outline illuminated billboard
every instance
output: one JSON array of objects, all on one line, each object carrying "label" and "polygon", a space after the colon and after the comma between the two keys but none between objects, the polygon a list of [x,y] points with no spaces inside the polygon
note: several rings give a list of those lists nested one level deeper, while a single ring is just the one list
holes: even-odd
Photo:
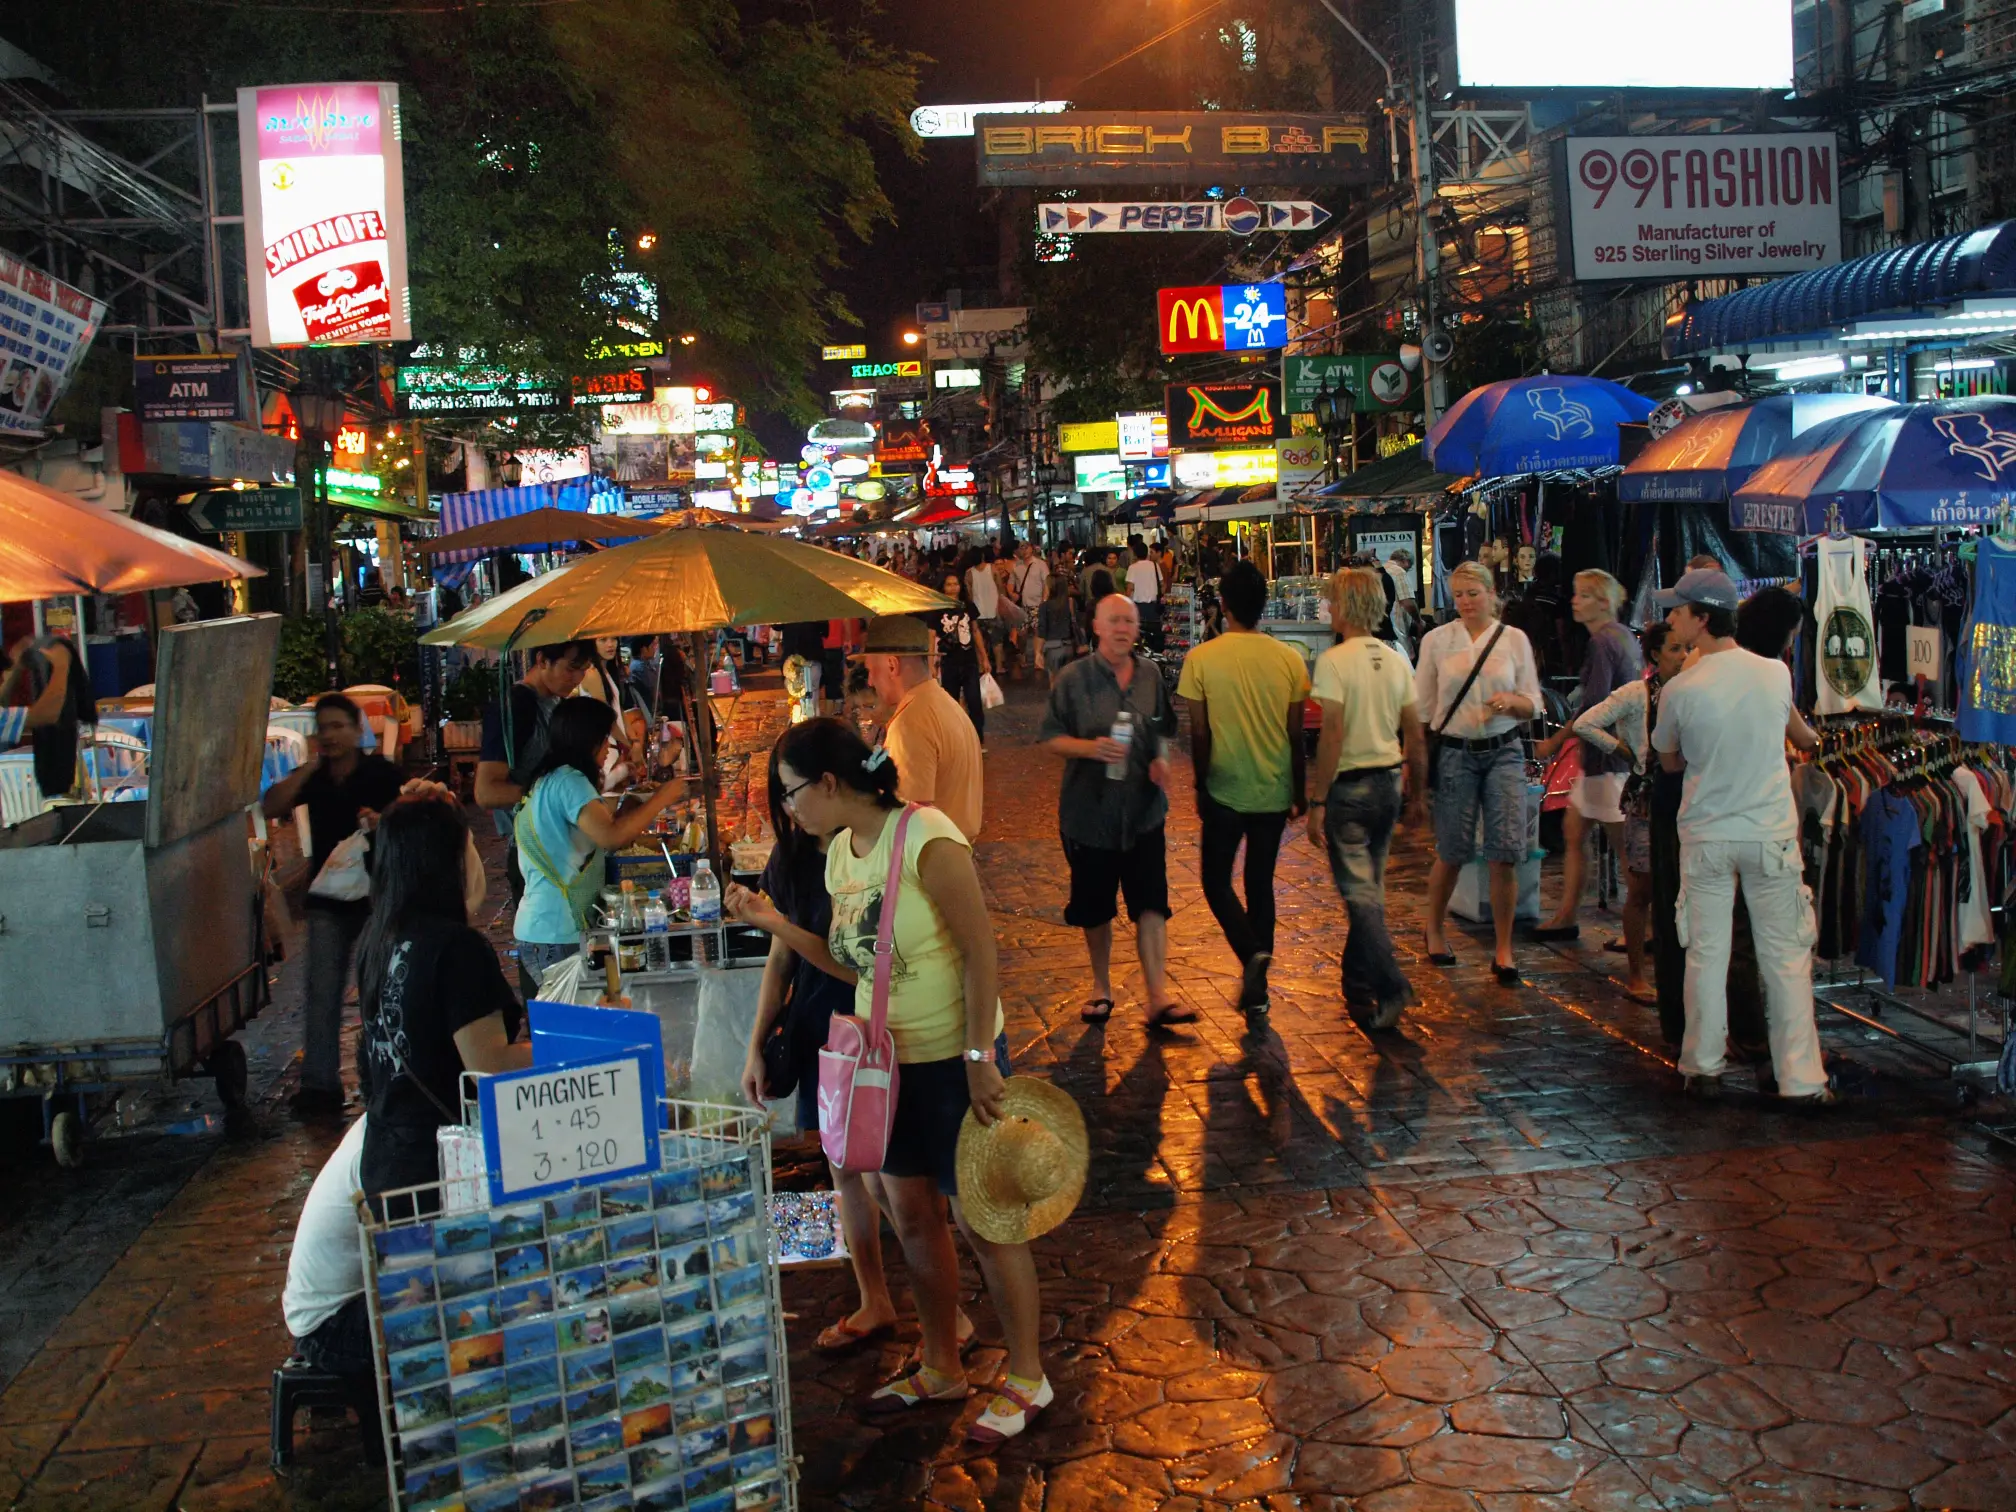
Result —
[{"label": "illuminated billboard", "polygon": [[1792,0],[1693,0],[1681,9],[1664,0],[1454,0],[1459,83],[1470,88],[1789,90],[1794,85]]},{"label": "illuminated billboard", "polygon": [[411,339],[398,88],[390,83],[325,83],[239,89],[237,96],[251,328],[255,346],[344,345]]}]

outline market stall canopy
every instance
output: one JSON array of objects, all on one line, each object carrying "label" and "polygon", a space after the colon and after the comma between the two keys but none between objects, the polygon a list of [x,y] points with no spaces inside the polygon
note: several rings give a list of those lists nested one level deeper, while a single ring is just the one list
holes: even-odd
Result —
[{"label": "market stall canopy", "polygon": [[1804,450],[1799,441],[1822,423],[1848,415],[1893,408],[1892,400],[1853,394],[1794,394],[1772,396],[1744,406],[1721,408],[1693,416],[1648,445],[1617,479],[1617,497],[1624,502],[1725,502],[1764,464],[1775,458]]},{"label": "market stall canopy", "polygon": [[783,518],[760,518],[755,515],[695,507],[670,511],[649,518],[649,524],[669,528],[693,528],[717,525],[760,532],[771,532],[790,528],[797,521]]},{"label": "market stall canopy", "polygon": [[1176,507],[1173,512],[1173,524],[1207,523],[1272,517],[1283,510],[1270,484],[1264,490],[1244,487],[1227,487],[1205,495],[1194,502]]},{"label": "market stall canopy", "polygon": [[1454,404],[1429,433],[1423,450],[1428,461],[1440,471],[1490,478],[1616,466],[1620,459],[1618,425],[1647,421],[1654,402],[1611,380],[1575,375],[1544,375],[1493,383],[1469,392]]},{"label": "market stall canopy", "polygon": [[228,554],[110,512],[11,472],[0,471],[0,601],[14,602],[87,593],[120,594],[263,576],[264,570]]},{"label": "market stall canopy", "polygon": [[550,507],[543,507],[502,517],[420,543],[418,551],[431,556],[471,550],[482,552],[543,550],[583,541],[623,542],[658,533],[666,527],[649,521]]},{"label": "market stall canopy", "polygon": [[1849,530],[1930,528],[1995,522],[1999,511],[2016,507],[2016,397],[1981,396],[1972,398],[1914,403],[1842,418],[1815,432],[1813,450],[1767,463],[1733,497],[1736,508],[1797,506],[1797,518],[1779,528],[1825,529],[1829,507],[1839,507],[1841,525]]},{"label": "market stall canopy", "polygon": [[[1972,323],[2009,330],[2016,310],[2016,220],[1928,242],[1888,249],[1824,268],[1786,277],[1691,306],[1669,320],[1664,343],[1671,356],[1839,335],[1855,322],[1921,316],[1936,312],[1957,326]],[[1866,334],[1879,339],[1890,333],[1874,329]]]},{"label": "market stall canopy", "polygon": [[1468,475],[1440,472],[1426,460],[1423,446],[1417,443],[1386,459],[1366,466],[1297,500],[1304,508],[1334,508],[1352,512],[1355,505],[1373,510],[1405,508],[1417,510],[1431,508],[1461,493],[1474,480]]},{"label": "market stall canopy", "polygon": [[949,607],[953,601],[893,573],[812,544],[728,529],[671,530],[577,561],[465,612],[423,637],[425,643],[479,646],[499,650],[614,635],[701,631],[737,626],[916,612]]}]

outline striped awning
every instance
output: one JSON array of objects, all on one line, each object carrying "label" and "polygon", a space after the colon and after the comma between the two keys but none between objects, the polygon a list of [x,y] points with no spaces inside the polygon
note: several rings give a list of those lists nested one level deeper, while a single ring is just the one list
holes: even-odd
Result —
[{"label": "striped awning", "polygon": [[[543,508],[589,511],[592,480],[583,478],[548,484],[444,494],[439,497],[442,534],[449,533]],[[473,562],[490,553],[474,548],[442,554],[435,559],[434,576],[437,582],[454,583],[467,576],[468,567],[455,568],[452,564]]]}]

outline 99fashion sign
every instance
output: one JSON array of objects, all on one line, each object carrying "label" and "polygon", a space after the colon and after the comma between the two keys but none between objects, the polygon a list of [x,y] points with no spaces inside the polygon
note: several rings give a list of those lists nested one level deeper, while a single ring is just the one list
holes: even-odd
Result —
[{"label": "99fashion sign", "polygon": [[251,326],[255,346],[344,345],[411,339],[397,85],[386,83],[327,83],[240,89],[237,94]]},{"label": "99fashion sign", "polygon": [[1271,441],[1279,432],[1279,407],[1276,387],[1262,383],[1212,382],[1170,386],[1167,390],[1168,439],[1171,447],[1230,446],[1256,441]]},{"label": "99fashion sign", "polygon": [[1831,265],[1841,259],[1837,140],[1832,133],[1748,134],[1569,138],[1564,145],[1576,278],[1582,280],[1661,279],[1792,273]]}]

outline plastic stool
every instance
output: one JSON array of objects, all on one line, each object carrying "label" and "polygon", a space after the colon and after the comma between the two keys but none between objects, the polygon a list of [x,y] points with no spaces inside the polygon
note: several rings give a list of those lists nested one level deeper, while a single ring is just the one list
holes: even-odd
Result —
[{"label": "plastic stool", "polygon": [[360,1404],[356,1388],[344,1378],[295,1355],[273,1372],[271,1384],[271,1465],[279,1473],[293,1462],[294,1422],[297,1412],[318,1407],[333,1407],[357,1412],[367,1464],[383,1464],[383,1449],[374,1415]]}]

